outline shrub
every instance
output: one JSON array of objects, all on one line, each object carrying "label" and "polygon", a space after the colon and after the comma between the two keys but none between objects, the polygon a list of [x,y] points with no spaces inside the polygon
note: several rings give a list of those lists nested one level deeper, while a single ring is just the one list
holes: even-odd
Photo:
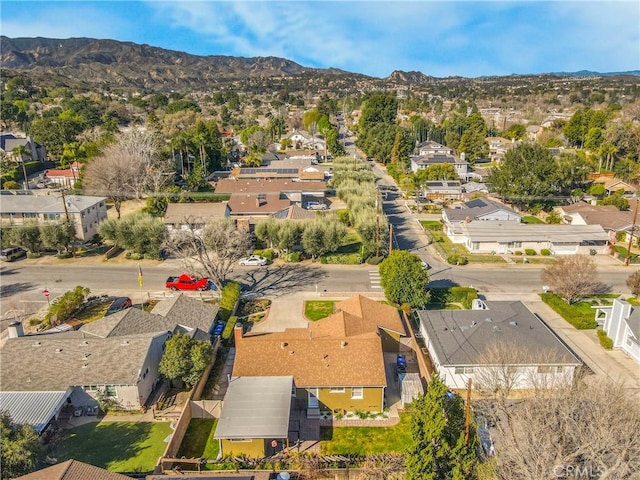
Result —
[{"label": "shrub", "polygon": [[626,233],[625,231],[617,231],[615,235],[616,241],[620,242],[624,240],[625,239],[627,234]]},{"label": "shrub", "polygon": [[286,260],[287,262],[296,263],[301,261],[301,252],[299,252],[295,251],[297,252],[292,252],[287,255]]},{"label": "shrub", "polygon": [[224,285],[221,293],[220,306],[220,315],[222,319],[226,321],[233,313],[234,308],[240,297],[241,293],[240,283],[230,281]]},{"label": "shrub", "polygon": [[533,249],[528,248],[526,249],[525,250],[525,254],[528,256],[534,256],[536,255],[536,251]]},{"label": "shrub", "polygon": [[90,289],[78,286],[71,290],[66,292],[61,296],[55,299],[52,303],[45,317],[46,322],[47,321],[51,323],[55,315],[57,322],[61,323],[67,320],[78,311],[90,293]]},{"label": "shrub", "polygon": [[230,316],[227,320],[225,327],[221,336],[223,342],[225,346],[229,346],[233,344],[233,333],[235,325],[238,321],[238,316]]},{"label": "shrub", "polygon": [[359,264],[363,261],[360,253],[351,253],[349,254],[329,254],[323,257],[328,264],[341,264],[350,265]]},{"label": "shrub", "polygon": [[3,188],[7,190],[17,190],[21,188],[21,185],[17,182],[13,180],[9,180],[3,183]]},{"label": "shrub", "polygon": [[607,350],[612,350],[613,348],[613,340],[609,337],[607,335],[605,331],[601,329],[597,329],[597,335],[601,346]]},{"label": "shrub", "polygon": [[320,259],[320,263],[323,264],[327,264],[328,262],[326,256],[321,256]]},{"label": "shrub", "polygon": [[274,259],[275,255],[274,251],[271,249],[267,249],[263,250],[254,250],[253,254],[262,256],[268,260],[271,261]]},{"label": "shrub", "polygon": [[454,265],[464,265],[468,264],[468,258],[464,256],[452,255],[450,255],[447,259],[447,263]]},{"label": "shrub", "polygon": [[516,251],[515,250],[514,255],[519,256],[520,256],[524,253],[521,251]]},{"label": "shrub", "polygon": [[542,248],[540,252],[542,256],[550,256],[551,254],[551,253],[550,249],[544,248],[543,250]]}]

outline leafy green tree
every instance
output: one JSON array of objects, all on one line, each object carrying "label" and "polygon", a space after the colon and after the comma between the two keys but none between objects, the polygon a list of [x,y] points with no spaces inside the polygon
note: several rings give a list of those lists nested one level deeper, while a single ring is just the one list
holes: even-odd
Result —
[{"label": "leafy green tree", "polygon": [[187,110],[191,110],[197,113],[201,112],[201,110],[197,103],[191,100],[185,99],[181,99],[172,102],[167,105],[165,109],[165,114],[172,114],[180,111]]},{"label": "leafy green tree", "polygon": [[526,127],[521,124],[514,124],[509,127],[504,134],[506,138],[514,140],[520,140],[525,138],[526,132]]},{"label": "leafy green tree", "polygon": [[634,296],[638,297],[640,294],[640,269],[627,277],[626,283],[629,288]]},{"label": "leafy green tree", "polygon": [[485,133],[471,129],[467,129],[462,135],[457,149],[460,154],[465,153],[465,158],[468,162],[473,163],[479,159],[488,158],[489,154],[489,146],[485,139],[486,137]]},{"label": "leafy green tree", "polygon": [[385,93],[375,92],[365,99],[362,109],[362,113],[358,125],[358,139],[356,142],[357,146],[364,150],[368,156],[374,157],[385,164],[391,160],[391,151],[396,137],[397,98],[395,92],[387,92]]},{"label": "leafy green tree", "polygon": [[411,424],[413,443],[406,457],[407,480],[477,480],[476,470],[478,463],[475,451],[478,442],[473,421],[469,430],[469,438],[465,443],[465,414],[464,401],[460,396],[452,394],[436,374],[429,383],[425,394],[414,401],[414,413]]},{"label": "leafy green tree", "polygon": [[406,166],[409,164],[409,158],[414,148],[414,142],[410,130],[403,128],[397,127],[395,137],[391,152],[391,162],[400,163]]},{"label": "leafy green tree", "polygon": [[424,185],[427,181],[438,180],[456,180],[459,178],[456,170],[453,164],[447,163],[432,165],[419,170],[413,174],[413,180],[415,184],[419,186]]},{"label": "leafy green tree", "polygon": [[159,371],[166,377],[172,380],[179,380],[191,387],[197,383],[206,367],[211,360],[212,352],[211,346],[209,342],[196,340],[185,334],[178,332],[165,343],[165,351],[159,365]]},{"label": "leafy green tree", "polygon": [[64,322],[72,317],[80,308],[90,294],[90,289],[80,286],[76,286],[73,290],[69,290],[62,295],[51,302],[51,306],[45,316],[45,320],[51,323],[55,320],[58,324]]},{"label": "leafy green tree", "polygon": [[58,223],[45,223],[39,225],[41,241],[45,247],[57,250],[58,255],[69,251],[75,239],[75,225],[71,222],[60,222]]},{"label": "leafy green tree", "polygon": [[11,243],[24,249],[30,254],[37,255],[42,251],[42,242],[39,225],[37,221],[28,221],[11,230]]},{"label": "leafy green tree", "polygon": [[604,185],[600,183],[595,183],[590,186],[588,190],[589,195],[591,195],[599,198],[605,195],[606,191],[606,189]]},{"label": "leafy green tree", "polygon": [[1,479],[10,479],[25,475],[33,471],[37,468],[43,450],[37,434],[32,426],[27,424],[19,425],[13,423],[9,414],[5,412],[0,412],[0,441]]},{"label": "leafy green tree", "polygon": [[601,200],[600,205],[613,205],[621,211],[628,210],[629,208],[629,201],[624,197],[624,193],[621,189],[613,194],[606,197]]},{"label": "leafy green tree", "polygon": [[560,173],[559,165],[548,150],[540,145],[529,143],[522,143],[507,152],[502,163],[497,167],[493,168],[489,174],[488,181],[491,186],[492,190],[507,200],[525,206],[541,201],[546,201],[550,197],[565,193],[570,187]]},{"label": "leafy green tree", "polygon": [[167,232],[166,227],[160,219],[145,213],[134,213],[123,217],[119,219],[108,219],[100,223],[98,227],[98,233],[106,240],[112,242],[122,248],[138,255],[144,255],[156,258],[167,236]]},{"label": "leafy green tree", "polygon": [[379,269],[381,279],[381,283],[385,293],[386,298],[392,302],[402,305],[407,304],[414,308],[420,308],[427,304],[430,298],[430,294],[427,288],[429,280],[429,276],[421,261],[419,256],[403,250],[395,250],[380,264]]},{"label": "leafy green tree", "polygon": [[600,128],[594,127],[589,129],[585,136],[584,148],[592,151],[596,151],[601,144],[603,143],[604,139],[604,131]]},{"label": "leafy green tree", "polygon": [[308,253],[314,259],[324,254],[329,251],[325,243],[324,235],[325,229],[323,225],[320,222],[314,221],[306,225],[302,237],[302,245],[306,253]]}]

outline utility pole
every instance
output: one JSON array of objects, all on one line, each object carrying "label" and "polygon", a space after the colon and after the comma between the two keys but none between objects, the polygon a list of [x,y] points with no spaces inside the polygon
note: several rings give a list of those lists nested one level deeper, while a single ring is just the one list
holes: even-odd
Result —
[{"label": "utility pole", "polygon": [[72,256],[75,258],[76,257],[75,242],[75,224],[71,222],[66,201],[64,190],[61,190],[61,197],[63,201],[63,205],[65,214],[66,222],[68,226],[73,226],[72,252]]},{"label": "utility pole", "polygon": [[391,223],[389,226],[389,254],[391,254],[393,246],[393,226]]},{"label": "utility pole", "polygon": [[627,255],[625,259],[624,266],[628,266],[630,262],[631,253],[630,249],[632,244],[633,236],[636,226],[636,221],[638,212],[638,208],[640,201],[634,194],[635,205],[633,215],[633,221],[631,229],[629,236],[629,239],[627,247]]},{"label": "utility pole", "polygon": [[379,240],[380,236],[379,229],[379,215],[380,214],[376,213],[376,235],[375,239],[376,243],[376,257],[380,256],[379,255]]},{"label": "utility pole", "polygon": [[471,408],[470,410],[471,398],[471,393],[472,379],[469,377],[468,381],[466,401],[465,410],[465,444],[468,445],[469,438],[470,422]]}]

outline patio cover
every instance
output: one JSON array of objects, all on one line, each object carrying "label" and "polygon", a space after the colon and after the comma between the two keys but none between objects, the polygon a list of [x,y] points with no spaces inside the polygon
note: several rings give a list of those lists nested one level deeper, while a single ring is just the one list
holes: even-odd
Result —
[{"label": "patio cover", "polygon": [[59,411],[65,403],[72,391],[71,386],[65,391],[18,391],[0,392],[0,410],[8,412],[13,422],[20,425],[25,424],[32,425],[36,432],[40,434]]},{"label": "patio cover", "polygon": [[293,381],[293,376],[282,376],[254,377],[249,376],[232,378],[225,396],[221,415],[214,436],[217,439],[271,438],[278,439],[286,438],[288,434],[289,419]]}]

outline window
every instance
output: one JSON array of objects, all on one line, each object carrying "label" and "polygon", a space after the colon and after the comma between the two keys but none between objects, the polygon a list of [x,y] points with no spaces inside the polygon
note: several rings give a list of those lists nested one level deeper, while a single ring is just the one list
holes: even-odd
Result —
[{"label": "window", "polygon": [[363,387],[352,387],[351,392],[351,398],[354,399],[363,399]]},{"label": "window", "polygon": [[522,246],[520,241],[512,241],[514,242],[509,242],[508,246],[510,247],[508,248],[521,248],[521,246]]},{"label": "window", "polygon": [[106,385],[104,388],[104,395],[107,397],[117,397],[117,390],[115,386],[113,385]]},{"label": "window", "polygon": [[240,443],[244,442],[245,443],[253,441],[251,440],[253,439],[240,438],[238,439],[229,439],[230,442],[235,443]]},{"label": "window", "polygon": [[93,385],[88,385],[83,387],[85,391],[89,392],[93,392],[97,391],[97,386]]},{"label": "window", "polygon": [[480,242],[472,242],[472,248],[470,249],[475,250],[479,250],[480,246]]},{"label": "window", "polygon": [[292,385],[291,392],[291,396],[294,397],[298,396],[297,395],[297,388],[293,383]]},{"label": "window", "polygon": [[465,367],[455,367],[455,369],[454,373],[459,375],[464,374],[473,374],[474,372],[474,367],[470,367],[469,366]]},{"label": "window", "polygon": [[546,365],[542,365],[537,367],[537,373],[542,374],[554,373],[553,372],[555,367]]},{"label": "window", "polygon": [[343,387],[331,387],[330,389],[330,393],[343,393],[345,392],[345,388]]},{"label": "window", "polygon": [[145,379],[149,372],[149,369],[148,366],[142,376],[143,379]]}]

